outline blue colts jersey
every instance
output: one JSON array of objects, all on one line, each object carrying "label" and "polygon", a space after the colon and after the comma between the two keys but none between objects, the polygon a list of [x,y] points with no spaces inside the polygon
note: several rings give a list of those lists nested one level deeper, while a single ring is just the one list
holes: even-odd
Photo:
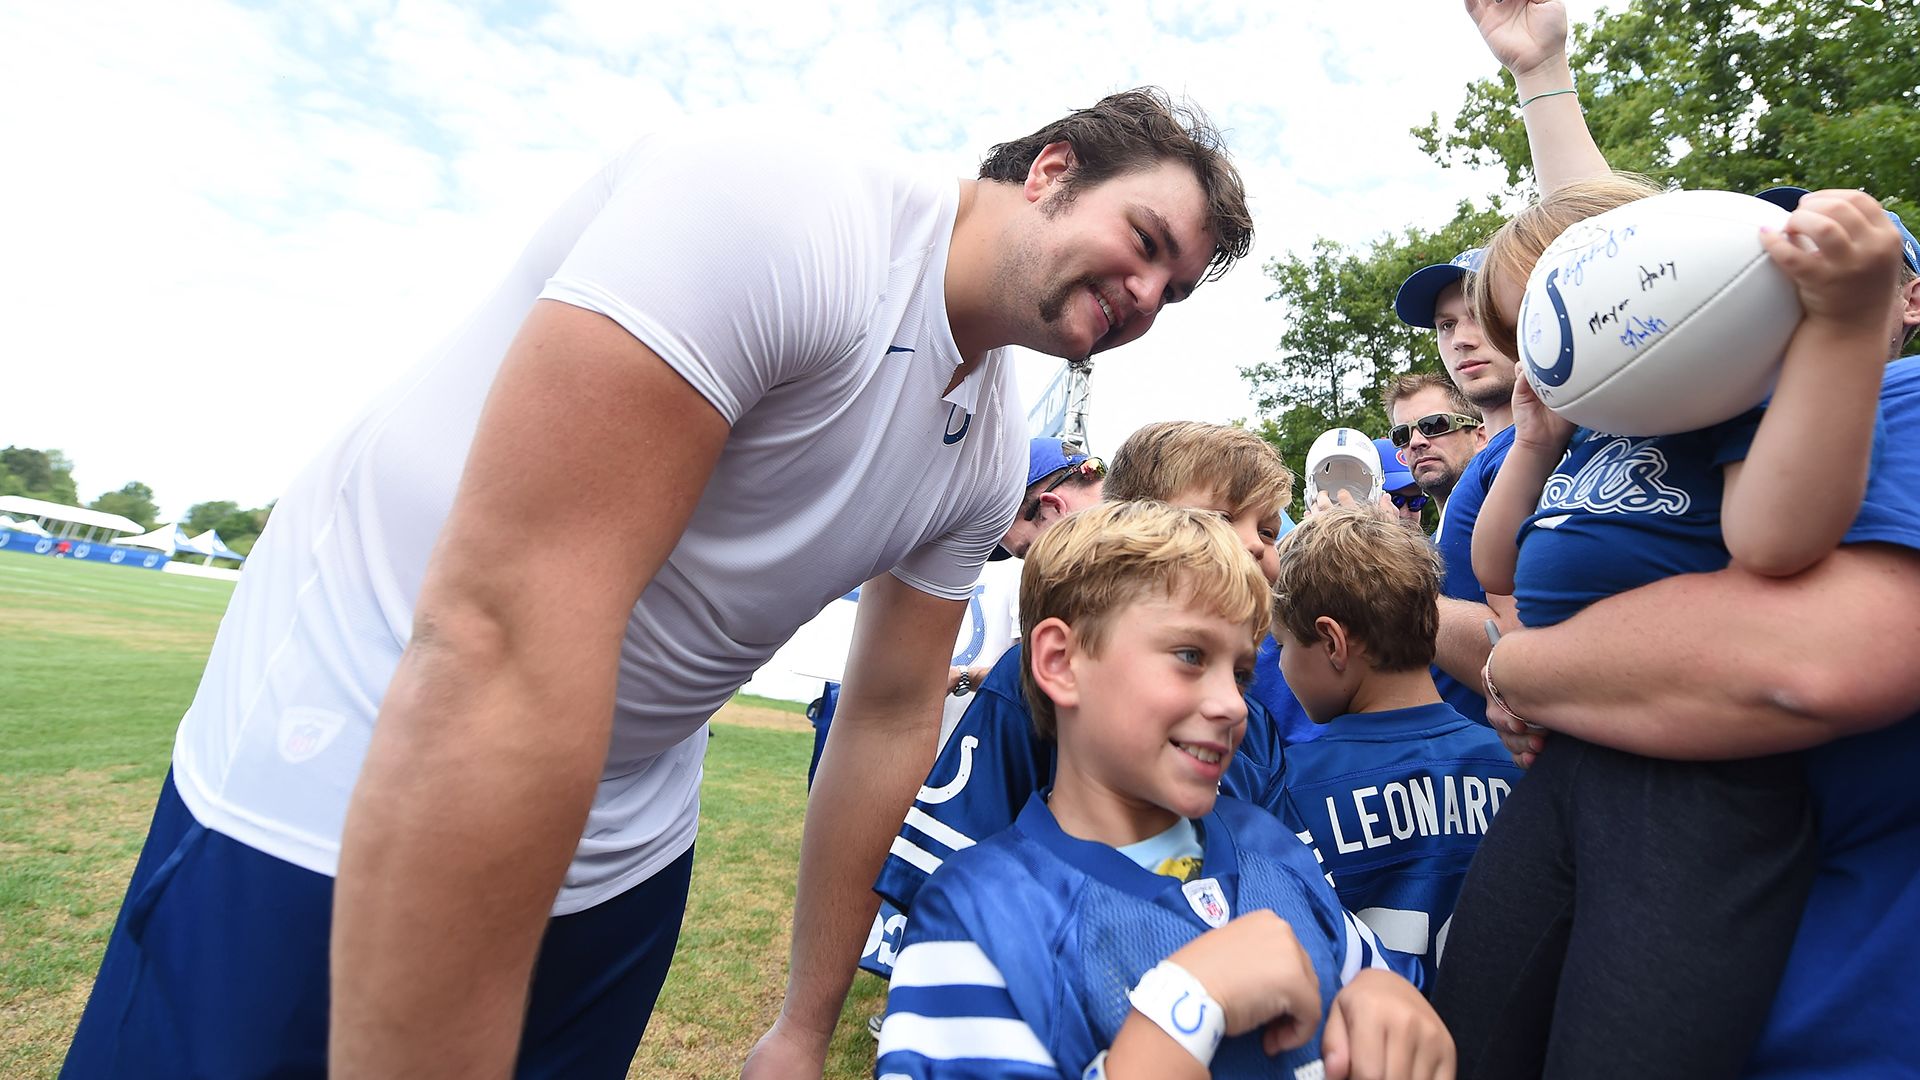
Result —
[{"label": "blue colts jersey", "polygon": [[1418,956],[1429,984],[1440,955],[1460,886],[1471,858],[1502,800],[1522,775],[1492,730],[1471,722],[1443,702],[1412,708],[1337,717],[1317,740],[1287,748],[1283,819],[1317,850],[1343,905],[1368,924],[1388,948]]},{"label": "blue colts jersey", "polygon": [[[1108,1048],[1131,1009],[1126,994],[1146,971],[1199,935],[1245,912],[1269,908],[1289,923],[1316,973],[1324,1013],[1334,994],[1364,968],[1387,966],[1367,929],[1342,911],[1305,847],[1268,812],[1225,797],[1198,824],[1204,848],[1201,876],[1188,884],[1144,869],[1111,847],[1064,834],[1040,795],[1034,795],[1011,827],[949,859],[920,892],[891,986],[875,1074],[883,1078],[1078,1078],[1095,1055]],[[1212,1063],[1212,1076],[1305,1078],[1319,1075],[1319,1037],[1274,1059],[1265,1055],[1258,1031],[1224,1040]]]},{"label": "blue colts jersey", "polygon": [[[1009,826],[1032,795],[1052,783],[1056,747],[1035,736],[1020,682],[1024,651],[1017,643],[1000,659],[976,693],[976,698],[948,739],[891,847],[875,888],[885,902],[870,934],[860,966],[887,977],[921,886],[946,859]],[[1249,696],[1246,732],[1221,783],[1220,792],[1277,812],[1280,803],[1283,733],[1263,704]]]}]

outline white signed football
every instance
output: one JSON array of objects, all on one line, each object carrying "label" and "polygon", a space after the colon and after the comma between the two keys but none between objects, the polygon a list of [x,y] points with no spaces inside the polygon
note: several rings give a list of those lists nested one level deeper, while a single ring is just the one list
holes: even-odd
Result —
[{"label": "white signed football", "polygon": [[1761,402],[1772,388],[1788,341],[1802,316],[1795,288],[1767,255],[1758,238],[1762,227],[1782,228],[1788,212],[1758,198],[1724,191],[1681,191],[1636,201],[1572,225],[1545,250],[1530,276],[1519,313],[1518,332],[1523,370],[1536,394],[1558,414],[1584,427],[1619,435],[1663,435],[1695,430],[1732,418]]}]

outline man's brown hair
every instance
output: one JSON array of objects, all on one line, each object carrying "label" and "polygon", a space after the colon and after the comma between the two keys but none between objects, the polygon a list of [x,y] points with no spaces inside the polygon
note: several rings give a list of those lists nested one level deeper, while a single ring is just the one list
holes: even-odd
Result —
[{"label": "man's brown hair", "polygon": [[1273,589],[1272,622],[1305,644],[1318,640],[1317,619],[1327,616],[1343,626],[1350,637],[1364,644],[1376,670],[1405,671],[1428,666],[1434,658],[1438,625],[1437,602],[1443,574],[1441,560],[1426,536],[1370,508],[1338,508],[1310,514],[1283,539],[1278,550],[1280,572]]},{"label": "man's brown hair", "polygon": [[[1030,641],[1034,626],[1053,617],[1068,624],[1079,647],[1096,656],[1104,645],[1115,613],[1148,595],[1183,600],[1247,628],[1250,642],[1258,642],[1269,626],[1269,594],[1265,578],[1228,525],[1212,512],[1172,507],[1155,501],[1107,502],[1070,515],[1041,535],[1029,549],[1021,575],[1020,606],[1023,637]],[[1049,742],[1056,737],[1057,717],[1053,702],[1041,691],[1032,673],[1032,657],[1028,654],[1021,678],[1036,733]]]},{"label": "man's brown hair", "polygon": [[1063,141],[1072,147],[1073,163],[1064,178],[1056,209],[1065,209],[1080,191],[1125,173],[1146,170],[1166,160],[1187,165],[1200,185],[1207,208],[1207,229],[1216,246],[1204,280],[1215,280],[1250,250],[1253,224],[1241,178],[1226,154],[1223,137],[1196,105],[1175,101],[1165,90],[1150,86],[1112,94],[1091,107],[1079,109],[1022,138],[994,145],[979,168],[980,180],[1024,183],[1034,161],[1046,146]]},{"label": "man's brown hair", "polygon": [[1467,398],[1457,385],[1447,375],[1431,372],[1412,372],[1398,375],[1388,383],[1384,397],[1384,406],[1391,424],[1393,410],[1398,401],[1430,389],[1441,390],[1448,398],[1452,411],[1478,419],[1482,417],[1481,410]]},{"label": "man's brown hair", "polygon": [[1196,493],[1219,496],[1237,514],[1256,506],[1263,514],[1284,509],[1291,497],[1293,475],[1273,446],[1245,428],[1194,421],[1168,421],[1144,425],[1128,437],[1112,457],[1102,497],[1114,501],[1150,499],[1168,502],[1183,494]]}]

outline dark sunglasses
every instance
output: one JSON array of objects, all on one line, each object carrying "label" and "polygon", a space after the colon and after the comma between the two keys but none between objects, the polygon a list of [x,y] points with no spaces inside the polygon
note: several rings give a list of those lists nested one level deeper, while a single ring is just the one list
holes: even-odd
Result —
[{"label": "dark sunglasses", "polygon": [[1389,497],[1395,507],[1400,509],[1415,511],[1424,510],[1431,496],[1417,491],[1411,494],[1389,493]]},{"label": "dark sunglasses", "polygon": [[1434,413],[1419,418],[1410,425],[1397,423],[1390,429],[1389,440],[1396,448],[1404,448],[1409,444],[1412,430],[1418,430],[1421,435],[1429,439],[1460,430],[1482,426],[1480,420],[1457,413]]},{"label": "dark sunglasses", "polygon": [[1087,480],[1103,478],[1107,472],[1107,465],[1101,457],[1089,457],[1079,463],[1060,470],[1058,476],[1034,496],[1023,516],[1023,520],[1032,521],[1036,518],[1042,505],[1040,497],[1054,490],[1071,479],[1077,477]]}]

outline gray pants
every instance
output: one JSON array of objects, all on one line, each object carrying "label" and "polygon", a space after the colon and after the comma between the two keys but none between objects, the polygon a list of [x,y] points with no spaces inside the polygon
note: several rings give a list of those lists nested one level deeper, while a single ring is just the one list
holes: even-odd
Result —
[{"label": "gray pants", "polygon": [[1556,734],[1496,817],[1465,878],[1436,979],[1432,1003],[1455,1037],[1462,1079],[1738,1077],[1766,1019],[1816,868],[1811,812],[1797,754],[1727,762],[1672,762],[1639,757]]}]

